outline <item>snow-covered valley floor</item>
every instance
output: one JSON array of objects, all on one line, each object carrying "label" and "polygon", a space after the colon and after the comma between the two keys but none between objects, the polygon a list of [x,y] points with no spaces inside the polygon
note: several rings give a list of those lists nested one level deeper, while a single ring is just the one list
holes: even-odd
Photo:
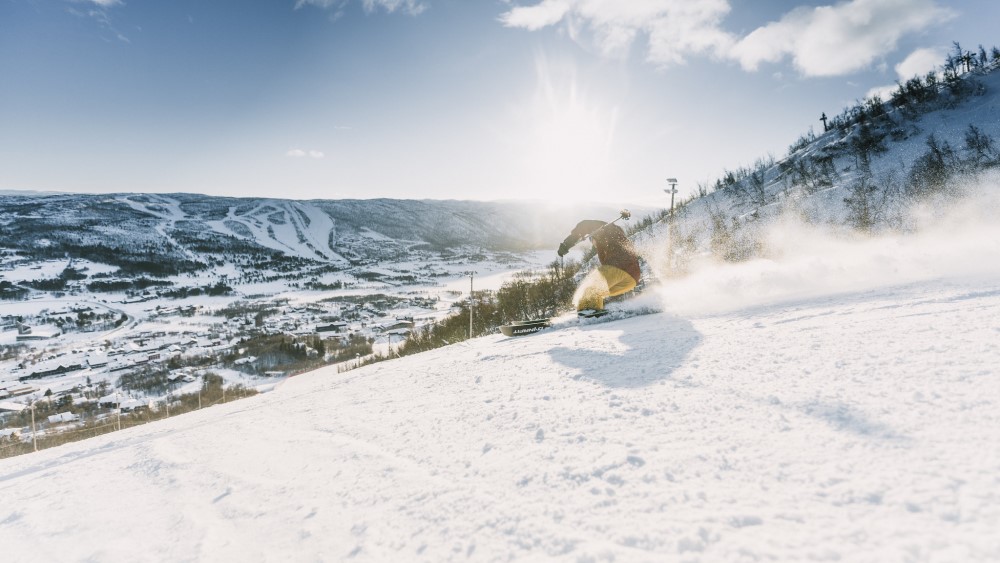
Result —
[{"label": "snow-covered valley floor", "polygon": [[997,561],[1000,553],[1000,284],[989,276],[942,279],[714,313],[680,315],[661,313],[581,326],[566,326],[515,339],[492,336],[340,374],[331,368],[292,378],[271,393],[149,425],[0,462],[0,555],[4,560],[119,561],[483,561],[502,560],[639,561],[843,560],[854,561]]}]

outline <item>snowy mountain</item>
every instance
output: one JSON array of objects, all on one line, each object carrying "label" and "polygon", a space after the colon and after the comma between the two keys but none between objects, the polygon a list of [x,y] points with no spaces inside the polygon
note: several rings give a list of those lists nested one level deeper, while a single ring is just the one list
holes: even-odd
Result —
[{"label": "snowy mountain", "polygon": [[410,248],[444,249],[465,246],[508,251],[547,248],[582,216],[613,216],[617,210],[607,205],[583,205],[571,208],[528,202],[502,202],[387,200],[321,200],[241,199],[188,194],[122,194],[104,195],[27,193],[16,195],[0,194],[0,235],[4,247],[27,257],[59,257],[66,255],[141,269],[155,262],[175,263],[180,271],[187,270],[221,256],[240,262],[240,256],[259,263],[263,257],[297,259],[343,266],[361,261],[403,257]]}]

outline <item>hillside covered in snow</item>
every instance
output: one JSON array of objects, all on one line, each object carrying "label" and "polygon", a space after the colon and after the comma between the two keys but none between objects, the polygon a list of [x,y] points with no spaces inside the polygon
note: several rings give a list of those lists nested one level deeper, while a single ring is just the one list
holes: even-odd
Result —
[{"label": "hillside covered in snow", "polygon": [[946,213],[953,203],[970,197],[969,187],[982,185],[982,176],[1000,168],[1000,62],[996,61],[969,72],[934,72],[908,80],[885,99],[875,95],[825,120],[826,131],[816,134],[811,131],[792,144],[784,157],[762,156],[753,164],[724,171],[714,183],[699,185],[698,192],[679,205],[672,217],[665,212],[640,224],[634,239],[643,247],[652,277],[675,277],[689,273],[706,259],[735,262],[776,256],[776,248],[769,238],[776,223],[797,223],[846,236],[858,236],[919,231],[930,217]]}]

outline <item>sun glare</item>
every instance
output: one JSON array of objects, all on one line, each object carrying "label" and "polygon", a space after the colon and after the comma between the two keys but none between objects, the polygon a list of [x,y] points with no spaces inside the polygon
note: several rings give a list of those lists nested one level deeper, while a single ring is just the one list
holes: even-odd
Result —
[{"label": "sun glare", "polygon": [[592,92],[582,90],[573,67],[554,71],[543,58],[537,64],[538,83],[528,112],[522,146],[524,188],[535,198],[565,202],[613,199],[614,191],[612,172],[612,148],[618,112],[616,107],[600,103],[599,97]]}]

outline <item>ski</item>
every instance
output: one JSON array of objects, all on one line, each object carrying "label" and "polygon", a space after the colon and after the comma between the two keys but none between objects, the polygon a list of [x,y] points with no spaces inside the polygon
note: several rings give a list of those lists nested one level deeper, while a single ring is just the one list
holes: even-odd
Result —
[{"label": "ski", "polygon": [[503,335],[510,337],[522,336],[536,333],[547,328],[557,329],[572,326],[584,326],[626,319],[631,317],[656,313],[661,311],[646,307],[636,307],[628,309],[613,308],[596,311],[588,310],[576,314],[568,313],[555,317],[515,322],[509,325],[500,326],[500,330]]},{"label": "ski", "polygon": [[535,333],[552,325],[550,319],[535,319],[537,320],[519,321],[509,325],[500,326],[501,333],[506,336],[510,337],[521,336]]}]

